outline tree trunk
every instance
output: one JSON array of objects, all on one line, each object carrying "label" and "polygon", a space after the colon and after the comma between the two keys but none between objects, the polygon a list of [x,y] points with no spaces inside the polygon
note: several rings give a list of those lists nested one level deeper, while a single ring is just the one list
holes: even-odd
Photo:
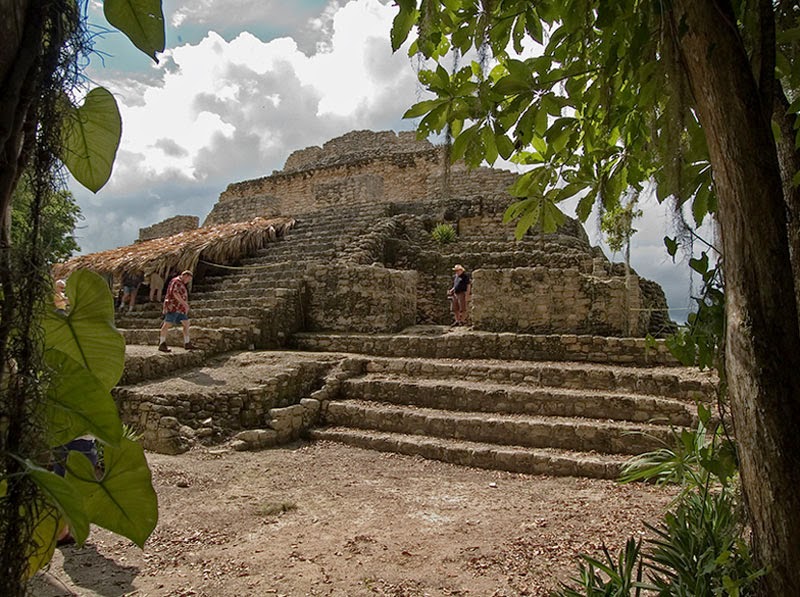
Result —
[{"label": "tree trunk", "polygon": [[[18,367],[25,375],[38,360],[33,358],[34,335],[28,334],[29,327],[14,327],[22,319],[19,305],[33,306],[29,294],[23,295],[14,283],[15,272],[11,257],[11,202],[14,189],[25,166],[26,157],[23,147],[30,147],[35,125],[30,120],[34,104],[38,98],[43,77],[50,74],[42,72],[43,24],[49,10],[58,10],[47,3],[24,0],[0,0],[0,12],[5,20],[0,27],[0,389],[0,408],[6,419],[0,438],[0,473],[17,482],[8,483],[6,495],[0,502],[0,594],[10,597],[27,595],[28,556],[31,552],[33,526],[31,522],[38,490],[24,471],[22,459],[30,454],[30,447],[38,436],[37,420],[32,414],[37,395],[23,378],[12,373]],[[10,350],[10,338],[14,328],[28,340],[23,349]],[[29,312],[25,322],[31,321]],[[24,142],[26,133],[30,142]],[[46,41],[56,43],[52,37]]]},{"label": "tree trunk", "polygon": [[[789,103],[780,85],[776,85],[776,89],[773,107],[773,120],[777,123],[780,133],[777,143],[778,157],[781,171],[788,222],[787,226],[794,279],[800,281],[800,186],[795,186],[791,183],[795,173],[800,172],[800,155],[795,147],[794,115],[788,111]],[[795,296],[800,311],[800,284],[796,284]]]},{"label": "tree trunk", "polygon": [[707,139],[719,204],[719,219],[723,241],[727,323],[726,370],[739,454],[741,478],[752,526],[754,551],[758,562],[769,569],[760,593],[771,596],[800,595],[800,541],[797,534],[800,529],[800,334],[789,247],[784,193],[775,142],[760,103],[758,90],[728,1],[675,0],[672,17],[683,61],[694,95],[699,117]]}]

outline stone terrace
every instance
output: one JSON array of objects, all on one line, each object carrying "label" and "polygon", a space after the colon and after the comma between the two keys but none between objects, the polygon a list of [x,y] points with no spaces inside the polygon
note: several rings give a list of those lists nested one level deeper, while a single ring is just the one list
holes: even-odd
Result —
[{"label": "stone terrace", "polygon": [[[295,228],[257,253],[225,268],[201,263],[191,290],[192,339],[202,351],[156,353],[160,309],[145,303],[117,320],[128,343],[125,376],[115,394],[125,421],[142,431],[147,448],[176,454],[196,443],[231,442],[236,449],[260,449],[302,437],[332,440],[468,465],[521,472],[614,477],[626,458],[671,442],[673,431],[695,424],[695,400],[710,401],[716,384],[712,376],[678,366],[661,340],[644,340],[645,333],[661,335],[675,326],[664,317],[666,302],[658,284],[630,276],[590,245],[580,224],[571,220],[554,235],[530,234],[518,242],[501,222],[512,173],[482,169],[471,173],[456,164],[447,185],[442,182],[439,150],[410,136],[361,131],[291,155],[282,173],[229,186],[205,224],[276,215],[295,217]],[[455,261],[474,273],[470,328],[451,328],[446,294]],[[454,244],[438,245],[429,232],[439,222],[450,222],[459,232]],[[179,345],[179,331],[169,341]]]}]

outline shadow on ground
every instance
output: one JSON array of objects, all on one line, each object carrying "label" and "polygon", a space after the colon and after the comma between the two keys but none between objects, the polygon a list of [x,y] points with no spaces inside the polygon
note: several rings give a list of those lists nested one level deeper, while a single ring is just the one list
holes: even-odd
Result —
[{"label": "shadow on ground", "polygon": [[38,597],[68,597],[77,596],[120,597],[130,593],[133,589],[132,582],[139,573],[138,567],[122,565],[113,559],[100,554],[94,545],[87,544],[81,548],[72,546],[60,548],[60,558],[58,549],[50,566],[60,567],[64,574],[57,577],[47,571],[40,573],[32,582],[32,594]]}]

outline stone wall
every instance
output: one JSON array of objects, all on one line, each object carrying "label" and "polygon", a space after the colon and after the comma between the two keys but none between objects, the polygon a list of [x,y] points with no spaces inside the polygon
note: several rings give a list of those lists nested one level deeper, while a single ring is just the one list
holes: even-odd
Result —
[{"label": "stone wall", "polygon": [[262,313],[259,324],[260,334],[257,344],[257,348],[278,348],[286,346],[292,334],[304,329],[304,304],[306,300],[306,289],[305,287],[298,289],[276,289],[276,304]]},{"label": "stone wall", "polygon": [[429,152],[434,147],[426,140],[418,140],[414,131],[396,133],[392,131],[379,131],[362,130],[352,131],[341,136],[330,140],[321,147],[315,146],[295,151],[287,158],[283,171],[284,173],[323,168],[348,162],[368,160],[389,154]]},{"label": "stone wall", "polygon": [[146,449],[169,454],[180,453],[188,449],[194,440],[220,441],[237,430],[270,427],[274,418],[280,420],[277,432],[283,432],[287,423],[285,415],[292,414],[293,409],[322,386],[326,375],[333,363],[319,362],[301,362],[276,375],[263,379],[259,385],[242,391],[219,392],[215,397],[206,392],[195,394],[146,395],[138,391],[136,386],[117,387],[112,392],[117,403],[122,420],[142,433],[142,443]]},{"label": "stone wall", "polygon": [[511,198],[507,191],[517,178],[518,174],[511,171],[482,167],[474,169],[469,169],[462,163],[451,164],[446,185],[443,179],[444,176],[440,168],[429,175],[428,182],[429,193],[431,197],[452,198],[479,197],[488,202],[500,199],[507,205]]},{"label": "stone wall", "polygon": [[393,357],[452,359],[486,359],[533,361],[566,361],[645,366],[676,366],[680,364],[671,353],[664,340],[656,340],[652,343],[643,338],[566,334],[524,334],[520,333],[471,331],[462,335],[457,327],[454,333],[445,333],[435,336],[409,333],[397,334],[378,334],[330,333],[322,337],[311,334],[296,334],[292,340],[292,345],[301,350],[359,353],[366,349],[371,355]]},{"label": "stone wall", "polygon": [[[613,273],[601,251],[591,247],[580,224],[570,219],[558,233],[535,237],[526,237],[521,241],[508,240],[505,235],[509,226],[489,226],[487,222],[491,215],[467,215],[457,220],[459,228],[467,218],[478,226],[486,226],[482,234],[466,235],[460,234],[455,241],[441,246],[432,239],[429,230],[438,219],[434,217],[404,214],[395,216],[396,224],[392,237],[386,241],[384,253],[387,266],[403,269],[412,269],[418,272],[417,295],[418,323],[449,324],[452,320],[449,302],[446,298],[446,292],[453,282],[452,266],[460,262],[470,272],[479,269],[510,269],[524,267],[545,267],[551,269],[577,270],[583,274],[607,277]],[[462,214],[474,214],[491,207],[477,205],[475,201],[465,201]]]},{"label": "stone wall", "polygon": [[[389,202],[396,200],[406,200],[423,201],[427,196],[426,172],[438,167],[439,158],[435,149],[426,154],[395,154],[381,158],[369,158],[361,162],[345,163],[315,170],[290,173],[278,173],[264,178],[231,184],[220,196],[219,203],[223,204],[229,201],[244,198],[278,197],[274,215],[294,216],[312,212],[330,204],[327,202],[319,203],[316,189],[325,189],[327,185],[336,184],[351,177],[368,175],[380,177],[383,181],[382,201]],[[360,187],[360,194],[355,197],[359,203],[376,199],[367,194],[373,190],[367,185]],[[323,191],[321,197],[326,200],[330,195]]]},{"label": "stone wall", "polygon": [[311,147],[290,154],[283,171],[276,171],[270,176],[231,184],[220,196],[218,204],[222,213],[224,204],[232,201],[277,197],[272,215],[297,215],[312,212],[339,200],[333,195],[338,191],[343,191],[347,202],[363,203],[370,201],[421,201],[429,196],[428,179],[441,170],[441,151],[426,141],[417,141],[414,133],[356,131],[330,141],[321,148]]},{"label": "stone wall", "polygon": [[643,296],[643,305],[646,310],[645,316],[649,319],[647,332],[657,338],[662,338],[666,336],[677,332],[677,324],[669,318],[668,305],[663,289],[655,282],[640,278],[639,281]]},{"label": "stone wall", "polygon": [[199,226],[199,218],[196,216],[180,215],[169,218],[151,226],[139,229],[139,234],[138,241],[143,241],[166,237],[183,232],[197,229]]},{"label": "stone wall", "polygon": [[309,273],[306,280],[308,298],[307,329],[313,331],[317,330],[394,332],[414,324],[416,319],[416,272],[392,270],[379,266],[335,264]]},{"label": "stone wall", "polygon": [[383,202],[383,178],[375,174],[364,174],[347,177],[341,180],[337,180],[315,184],[312,190],[314,203],[322,207],[337,205],[345,205],[350,206],[368,202]]},{"label": "stone wall", "polygon": [[204,221],[203,226],[209,226],[219,224],[249,221],[257,217],[263,217],[268,218],[279,212],[279,200],[273,197],[265,196],[257,197],[237,197],[225,202],[217,202]]},{"label": "stone wall", "polygon": [[536,267],[507,269],[480,269],[474,272],[470,318],[476,329],[499,332],[542,333],[571,333],[613,336],[644,336],[645,330],[640,321],[642,299],[637,277],[631,276],[630,289],[626,291],[625,279],[617,277],[605,278],[588,275],[574,269],[555,269]]}]

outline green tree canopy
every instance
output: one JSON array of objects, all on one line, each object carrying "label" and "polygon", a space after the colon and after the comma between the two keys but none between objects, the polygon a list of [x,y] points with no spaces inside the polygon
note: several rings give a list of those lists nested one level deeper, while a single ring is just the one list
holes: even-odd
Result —
[{"label": "green tree canopy", "polygon": [[739,449],[742,482],[752,526],[756,556],[770,570],[762,589],[764,595],[800,595],[800,543],[796,536],[800,519],[800,439],[800,326],[798,320],[800,265],[800,158],[796,128],[800,96],[800,8],[796,2],[777,0],[396,0],[398,10],[390,37],[396,50],[416,28],[412,50],[440,62],[450,50],[478,57],[452,74],[442,65],[420,72],[420,81],[435,96],[410,108],[406,117],[420,117],[419,132],[423,135],[449,128],[454,134],[451,156],[475,165],[502,157],[532,166],[510,190],[522,200],[508,210],[507,217],[518,220],[517,234],[538,223],[552,230],[558,205],[571,196],[578,198],[577,214],[585,220],[597,200],[611,211],[626,191],[638,191],[653,181],[659,198],[674,197],[679,207],[689,202],[697,224],[709,214],[717,216],[723,241],[725,294],[725,373]]},{"label": "green tree canopy", "polygon": [[[80,249],[74,234],[78,221],[82,219],[81,212],[71,192],[65,189],[53,191],[43,203],[40,216],[41,237],[47,263],[53,263],[65,261]],[[12,243],[16,246],[21,245],[32,233],[32,224],[35,220],[31,215],[35,205],[33,194],[27,181],[27,177],[23,177],[14,193],[12,207]]]}]

